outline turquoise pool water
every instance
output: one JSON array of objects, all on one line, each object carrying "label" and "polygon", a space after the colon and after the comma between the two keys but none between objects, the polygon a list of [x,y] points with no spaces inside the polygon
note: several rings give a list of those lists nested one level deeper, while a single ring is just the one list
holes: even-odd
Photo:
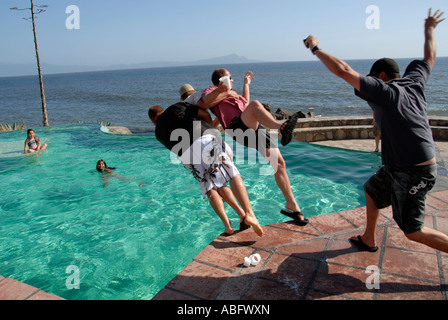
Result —
[{"label": "turquoise pool water", "polygon": [[[169,152],[159,144],[153,135],[116,136],[102,133],[98,125],[84,124],[35,129],[36,133],[49,147],[41,153],[27,156],[22,153],[27,131],[0,132],[0,259],[0,275],[18,280],[68,299],[150,299],[193,259],[199,252],[223,231],[223,225],[206,200],[202,199],[199,187],[191,175],[180,164],[171,164]],[[380,158],[375,154],[342,150],[294,142],[281,150],[287,163],[292,187],[301,208],[307,217],[359,207],[365,204],[362,188],[363,183],[380,165]],[[287,221],[279,212],[284,202],[273,176],[259,175],[260,169],[269,168],[266,164],[252,164],[239,157],[238,167],[246,184],[253,208],[262,225]],[[103,158],[110,166],[117,167],[116,174],[136,180],[109,179],[110,184],[105,189],[101,176],[95,169],[96,161]],[[68,266],[76,266],[79,271],[79,289],[67,289],[66,282],[72,273],[65,273]],[[227,211],[235,227],[239,224],[238,216],[227,206]]]}]

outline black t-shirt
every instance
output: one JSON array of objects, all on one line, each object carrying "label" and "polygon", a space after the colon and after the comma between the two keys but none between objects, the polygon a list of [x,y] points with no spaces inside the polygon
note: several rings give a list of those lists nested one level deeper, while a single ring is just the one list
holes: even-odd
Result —
[{"label": "black t-shirt", "polygon": [[367,101],[374,112],[375,119],[381,132],[382,144],[382,156],[384,165],[401,167],[406,166],[413,166],[431,159],[436,155],[432,133],[427,115],[427,106],[424,89],[430,74],[430,66],[426,61],[414,60],[407,68],[403,78],[391,80],[387,82],[368,76],[361,76],[361,82],[360,91],[354,91],[358,96]]},{"label": "black t-shirt", "polygon": [[194,141],[202,136],[206,130],[210,130],[214,129],[206,122],[197,119],[199,107],[195,105],[179,102],[166,109],[159,117],[157,121],[155,133],[157,140],[163,144],[167,148],[175,153],[179,156],[191,146]]}]

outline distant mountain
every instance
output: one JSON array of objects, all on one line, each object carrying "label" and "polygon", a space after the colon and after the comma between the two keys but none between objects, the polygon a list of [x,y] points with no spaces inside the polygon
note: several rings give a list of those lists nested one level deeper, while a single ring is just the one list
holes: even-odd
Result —
[{"label": "distant mountain", "polygon": [[199,60],[193,63],[192,65],[205,65],[226,64],[230,64],[249,63],[259,63],[264,61],[256,60],[251,60],[246,58],[242,56],[239,56],[235,54],[225,56],[216,58]]},{"label": "distant mountain", "polygon": [[204,59],[195,61],[173,62],[165,61],[149,62],[134,64],[126,64],[114,65],[107,67],[108,70],[125,69],[152,68],[161,67],[189,66],[205,65],[228,64],[251,63],[259,63],[264,61],[256,60],[251,60],[241,56],[234,54],[230,55],[208,59]]},{"label": "distant mountain", "polygon": [[[160,61],[131,64],[123,64],[107,66],[90,66],[68,65],[53,65],[42,62],[42,70],[44,74],[71,73],[79,72],[100,71],[112,70],[133,69],[153,68],[162,67],[188,66],[207,65],[218,65],[246,63],[259,63],[264,61],[256,60],[251,60],[235,54],[231,54],[229,55],[215,58],[192,61],[177,62],[171,61]],[[35,63],[31,64],[10,64],[0,63],[0,77],[20,76],[29,75],[37,75],[37,67]]]}]

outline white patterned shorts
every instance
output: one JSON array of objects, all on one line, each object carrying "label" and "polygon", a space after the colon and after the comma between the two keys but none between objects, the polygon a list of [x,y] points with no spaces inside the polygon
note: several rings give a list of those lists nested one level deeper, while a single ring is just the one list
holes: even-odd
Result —
[{"label": "white patterned shorts", "polygon": [[225,186],[230,181],[240,174],[226,148],[225,142],[212,135],[204,135],[197,139],[193,143],[179,158],[185,168],[191,172],[200,185],[203,197],[206,198],[207,193],[212,189],[219,189]]}]

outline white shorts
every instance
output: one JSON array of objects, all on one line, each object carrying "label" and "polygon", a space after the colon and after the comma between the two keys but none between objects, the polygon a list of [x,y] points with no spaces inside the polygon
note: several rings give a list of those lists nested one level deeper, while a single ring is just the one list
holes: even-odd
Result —
[{"label": "white shorts", "polygon": [[185,151],[179,159],[183,164],[185,168],[191,172],[200,185],[203,197],[206,198],[206,193],[212,189],[219,189],[223,187],[231,180],[240,174],[233,162],[231,157],[226,149],[226,145],[223,140],[219,141],[214,135],[204,135],[194,141],[190,148]]}]

